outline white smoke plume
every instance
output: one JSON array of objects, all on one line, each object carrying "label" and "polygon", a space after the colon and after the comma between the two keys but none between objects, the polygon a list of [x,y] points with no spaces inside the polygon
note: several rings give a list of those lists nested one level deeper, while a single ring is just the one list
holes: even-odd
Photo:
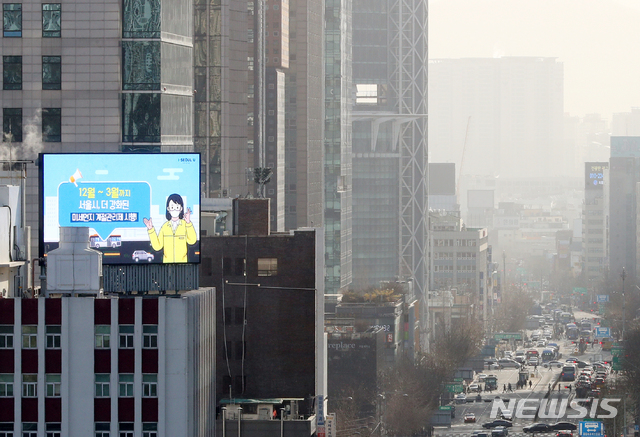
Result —
[{"label": "white smoke plume", "polygon": [[39,153],[43,151],[42,134],[42,109],[37,109],[32,117],[28,118],[23,125],[23,141],[20,143],[10,142],[7,134],[3,134],[3,141],[0,145],[0,161],[32,160],[36,159]]}]

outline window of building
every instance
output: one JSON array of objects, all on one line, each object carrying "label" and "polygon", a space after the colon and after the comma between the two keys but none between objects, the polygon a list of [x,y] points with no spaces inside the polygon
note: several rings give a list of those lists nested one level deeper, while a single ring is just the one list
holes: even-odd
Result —
[{"label": "window of building", "polygon": [[148,0],[142,4],[135,0],[123,0],[123,38],[160,38],[160,30],[161,32],[160,19],[161,11],[160,4],[160,0]]},{"label": "window of building", "polygon": [[0,374],[0,397],[14,397],[14,391],[13,387],[14,383],[14,374]]},{"label": "window of building", "polygon": [[110,397],[110,374],[95,374],[95,397]]},{"label": "window of building", "polygon": [[37,397],[37,374],[22,374],[22,397]]},{"label": "window of building", "polygon": [[161,141],[160,113],[160,93],[123,93],[122,98],[122,142],[135,142],[158,143]]},{"label": "window of building", "polygon": [[157,397],[157,374],[143,374],[143,385],[142,383],[143,392],[142,397]]},{"label": "window of building", "polygon": [[119,423],[119,437],[134,437],[134,424],[132,423]]},{"label": "window of building", "polygon": [[248,70],[250,71],[254,70],[254,57],[251,56],[247,58],[248,64]]},{"label": "window of building", "polygon": [[123,62],[122,71],[122,89],[127,90],[160,90],[161,80],[160,76],[161,64],[160,54],[161,50],[160,45],[160,41],[122,41]]},{"label": "window of building", "polygon": [[57,38],[61,37],[61,4],[42,4],[42,15],[43,31],[42,36],[45,37]]},{"label": "window of building", "polygon": [[61,90],[61,56],[42,56],[42,86],[43,90]]},{"label": "window of building", "polygon": [[0,423],[0,437],[13,437],[14,435],[13,430],[14,432],[14,425],[11,421],[11,423]]},{"label": "window of building", "polygon": [[119,348],[134,348],[134,325],[120,325],[119,328]]},{"label": "window of building", "polygon": [[110,423],[106,422],[98,422],[96,423],[95,424],[95,433],[94,437],[110,437]]},{"label": "window of building", "polygon": [[134,396],[133,392],[134,374],[119,374],[119,397],[132,397]]},{"label": "window of building", "polygon": [[144,423],[142,424],[143,428],[143,437],[157,437],[157,423]]},{"label": "window of building", "polygon": [[0,349],[9,348],[13,348],[13,326],[0,326]]},{"label": "window of building", "polygon": [[33,325],[22,325],[22,348],[27,349],[37,349],[37,326]]},{"label": "window of building", "polygon": [[61,142],[61,108],[44,108],[42,111],[42,138],[43,142]]},{"label": "window of building", "polygon": [[37,437],[37,423],[22,423],[22,437]]},{"label": "window of building", "polygon": [[3,90],[22,90],[22,56],[3,56]]},{"label": "window of building", "polygon": [[277,258],[258,258],[258,276],[277,276]]},{"label": "window of building", "polygon": [[22,142],[23,137],[22,132],[22,109],[18,108],[3,108],[3,135],[2,142]]},{"label": "window of building", "polygon": [[8,4],[3,4],[3,37],[22,37],[22,4],[6,3]]},{"label": "window of building", "polygon": [[99,349],[104,348],[110,348],[110,331],[111,327],[108,325],[95,325],[95,348]]},{"label": "window of building", "polygon": [[46,437],[60,437],[61,435],[61,424],[59,423],[48,423],[45,425],[46,431]]},{"label": "window of building", "polygon": [[158,347],[157,343],[158,335],[158,325],[143,325],[143,348],[152,348],[154,349]]},{"label": "window of building", "polygon": [[61,374],[46,374],[46,397],[61,397]]},{"label": "window of building", "polygon": [[61,347],[61,326],[52,325],[46,327],[46,348],[51,349],[57,349]]}]

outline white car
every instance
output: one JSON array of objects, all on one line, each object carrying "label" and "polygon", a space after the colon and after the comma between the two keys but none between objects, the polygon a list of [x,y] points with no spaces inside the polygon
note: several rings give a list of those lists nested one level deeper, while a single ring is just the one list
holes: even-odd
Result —
[{"label": "white car", "polygon": [[531,357],[528,362],[528,365],[531,366],[535,366],[539,365],[539,359],[536,357]]},{"label": "white car", "polygon": [[477,375],[477,379],[480,381],[484,381],[484,379],[489,375],[482,373]]},{"label": "white car", "polygon": [[471,383],[468,387],[468,391],[471,392],[478,392],[480,387],[479,384],[475,383]]}]

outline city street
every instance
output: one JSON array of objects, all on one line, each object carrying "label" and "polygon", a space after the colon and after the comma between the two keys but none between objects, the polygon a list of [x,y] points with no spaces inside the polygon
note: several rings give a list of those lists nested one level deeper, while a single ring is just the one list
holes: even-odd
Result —
[{"label": "city street", "polygon": [[[529,379],[532,383],[532,388],[515,390],[519,370],[511,368],[495,370],[486,370],[482,373],[497,375],[499,390],[491,392],[481,392],[482,402],[476,402],[476,393],[471,393],[467,395],[468,400],[474,401],[455,404],[456,408],[455,415],[451,427],[435,427],[435,437],[452,437],[471,436],[474,431],[483,430],[482,424],[494,420],[490,417],[494,398],[499,397],[508,406],[508,400],[514,400],[514,411],[517,401],[522,399],[533,400],[540,400],[545,399],[551,385],[552,389],[550,399],[560,404],[562,399],[567,399],[567,405],[572,401],[575,395],[573,391],[569,392],[568,385],[574,386],[575,382],[558,382],[562,369],[554,366],[550,369],[540,366],[535,370],[530,366],[525,367],[529,373]],[[588,363],[604,359],[610,359],[612,355],[608,352],[603,353],[599,345],[593,347],[589,346],[584,354],[578,355],[575,345],[563,338],[555,341],[559,345],[561,357],[558,361],[564,363],[568,357],[573,356]],[[580,419],[567,419],[566,415],[571,415],[577,413],[568,406],[565,417],[557,419],[547,418],[521,419],[514,417],[513,426],[509,430],[509,435],[520,437],[533,434],[524,434],[522,428],[533,423],[542,422],[551,424],[563,421],[577,423]],[[464,423],[464,415],[469,412],[474,413],[476,418],[476,423]],[[576,321],[585,318],[594,318],[593,314],[575,311]],[[504,393],[504,385],[512,384],[513,392]],[[537,351],[542,352],[543,347],[536,347]],[[530,336],[533,331],[529,330],[525,333]],[[545,435],[555,435],[555,430]],[[528,406],[537,405],[532,402]],[[474,382],[478,382],[477,376]],[[532,348],[523,348],[527,350]]]}]

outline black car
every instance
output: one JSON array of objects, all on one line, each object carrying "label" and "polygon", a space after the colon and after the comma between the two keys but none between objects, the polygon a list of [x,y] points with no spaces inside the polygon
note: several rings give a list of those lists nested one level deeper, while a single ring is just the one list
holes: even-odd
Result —
[{"label": "black car", "polygon": [[573,423],[569,422],[558,422],[556,423],[551,425],[550,428],[551,430],[556,431],[565,430],[569,430],[573,431],[577,430],[577,425]]},{"label": "black car", "polygon": [[496,420],[482,424],[482,428],[489,429],[501,426],[502,427],[512,427],[513,425],[511,421],[500,419],[496,419]]},{"label": "black car", "polygon": [[538,432],[541,433],[550,432],[552,429],[549,424],[545,423],[536,423],[531,425],[523,427],[523,431],[526,433],[534,433]]}]

